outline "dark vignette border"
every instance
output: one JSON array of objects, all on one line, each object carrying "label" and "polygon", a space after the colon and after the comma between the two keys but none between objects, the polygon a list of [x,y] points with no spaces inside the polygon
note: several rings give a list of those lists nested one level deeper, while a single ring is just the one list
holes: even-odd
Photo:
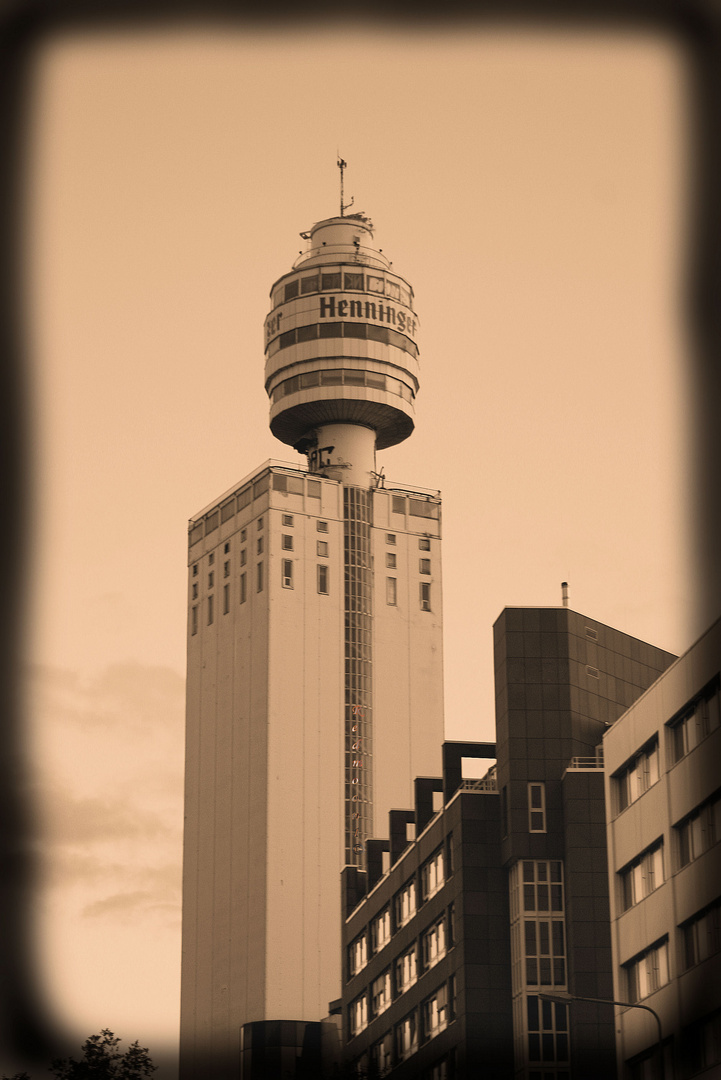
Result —
[{"label": "dark vignette border", "polygon": [[[0,5],[0,431],[2,528],[0,532],[0,564],[5,572],[0,611],[0,678],[4,691],[0,751],[0,1051],[44,1070],[51,1056],[67,1052],[68,1041],[43,994],[35,968],[30,914],[36,870],[32,852],[32,809],[25,797],[22,685],[27,537],[29,533],[30,431],[25,359],[27,347],[22,335],[22,211],[26,164],[25,139],[32,102],[32,62],[35,50],[55,34],[86,30],[111,32],[218,27],[302,29],[353,18],[356,10],[319,0],[305,6],[302,20],[286,0],[278,0],[270,7],[240,0],[4,0]],[[721,560],[717,553],[721,531],[721,486],[718,437],[721,375],[721,7],[711,0],[448,0],[440,7],[397,0],[392,3],[365,4],[361,16],[380,33],[401,24],[407,29],[474,24],[524,29],[663,32],[679,46],[687,57],[692,114],[689,134],[691,177],[687,222],[684,302],[690,346],[694,443],[692,484],[695,519],[695,580],[688,585],[698,625],[708,626],[721,610]]]}]

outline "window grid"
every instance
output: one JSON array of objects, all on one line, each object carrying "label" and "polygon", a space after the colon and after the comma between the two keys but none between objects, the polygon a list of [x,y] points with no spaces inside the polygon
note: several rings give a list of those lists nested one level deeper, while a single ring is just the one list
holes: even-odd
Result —
[{"label": "window grid", "polygon": [[529,1063],[564,1063],[569,1061],[568,1009],[565,1004],[539,1000],[535,995],[528,995],[526,1013]]},{"label": "window grid", "polygon": [[292,551],[294,546],[293,540],[293,536],[289,534],[281,534],[281,546],[282,550],[288,550]]},{"label": "window grid", "polygon": [[420,582],[420,606],[422,611],[431,611],[430,583]]},{"label": "window grid", "polygon": [[390,1005],[392,1000],[391,979],[391,972],[389,967],[377,977],[371,984],[371,1011],[373,1018],[381,1015]]},{"label": "window grid", "polygon": [[372,801],[372,599],[371,528],[372,506],[370,493],[361,488],[346,486],[343,491],[344,519],[345,711],[345,778],[346,796],[345,843],[347,864],[363,867],[364,863],[364,844],[371,831]]},{"label": "window grid", "polygon": [[449,995],[447,985],[443,984],[429,997],[422,1002],[421,1007],[422,1036],[426,1040],[434,1037],[447,1027],[451,1019]]},{"label": "window grid", "polygon": [[390,941],[391,935],[391,925],[390,908],[386,907],[373,921],[371,925],[371,942],[374,953],[379,951]]},{"label": "window grid", "polygon": [[329,595],[329,569],[327,565],[323,564],[317,564],[317,590],[319,594],[325,595]]},{"label": "window grid", "polygon": [[428,558],[419,558],[419,573],[426,575],[431,575],[431,560]]},{"label": "window grid", "polygon": [[416,887],[415,877],[408,881],[396,895],[394,899],[394,909],[396,930],[405,925],[416,912],[417,908]]},{"label": "window grid", "polygon": [[405,992],[408,988],[416,983],[418,976],[417,948],[415,944],[404,952],[395,962],[395,985],[396,993],[400,995]]}]

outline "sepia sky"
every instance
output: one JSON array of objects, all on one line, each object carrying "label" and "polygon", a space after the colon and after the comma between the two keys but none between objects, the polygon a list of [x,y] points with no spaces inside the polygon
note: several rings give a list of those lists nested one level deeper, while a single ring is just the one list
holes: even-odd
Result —
[{"label": "sepia sky", "polygon": [[178,1018],[187,519],[268,458],[302,460],[270,435],[263,381],[263,328],[270,287],[305,246],[298,233],[338,211],[337,152],[347,160],[346,195],[374,221],[376,241],[414,288],[421,327],[421,384],[414,436],[377,457],[389,479],[443,491],[446,737],[493,739],[492,624],[504,606],[560,606],[561,580],[569,581],[572,608],[673,652],[684,651],[705,630],[693,617],[688,463],[690,438],[680,286],[684,267],[687,125],[683,58],[654,36],[523,34],[475,28],[410,33],[345,24],[339,29],[81,35],[60,38],[38,55],[29,148],[27,307],[34,439],[33,563],[27,687],[31,773],[44,869],[36,916],[43,981],[61,1020],[81,1038],[105,1026],[158,1052],[176,1042]]}]

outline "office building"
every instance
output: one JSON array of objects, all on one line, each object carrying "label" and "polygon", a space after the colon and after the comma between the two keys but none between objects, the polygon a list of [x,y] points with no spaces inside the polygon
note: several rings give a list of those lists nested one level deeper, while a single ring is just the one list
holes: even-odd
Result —
[{"label": "office building", "polygon": [[[604,736],[614,990],[614,999],[640,1007],[617,1008],[619,1080],[665,1080],[721,1076],[721,864],[719,844],[721,837],[721,740],[719,700],[721,661],[721,624],[720,620],[643,695]],[[659,1054],[659,1027],[664,1054]]]},{"label": "office building", "polygon": [[371,223],[361,215],[322,220],[306,234],[308,249],[271,288],[271,310],[265,322],[265,378],[272,433],[302,455],[295,464],[268,461],[192,518],[189,529],[187,709],[181,1030],[181,1078],[237,1076],[242,1025],[263,1021],[320,1022],[340,990],[340,869],[345,865],[362,866],[366,842],[392,807],[411,801],[414,775],[438,772],[442,731],[441,509],[438,492],[394,485],[383,478],[375,453],[410,436],[419,382],[417,328],[412,289],[374,245]]},{"label": "office building", "polygon": [[[524,1080],[607,1080],[616,1073],[613,1007],[564,1002],[573,995],[611,1000],[613,992],[601,735],[674,659],[672,655],[565,608],[555,609],[505,609],[495,624],[496,744],[445,743],[443,779],[417,778],[414,811],[390,813],[389,870],[380,870],[378,840],[369,841],[367,871],[344,870],[344,1054],[357,1075],[392,1075],[400,1080],[488,1077]],[[463,758],[496,757],[494,769],[481,781],[462,780]],[[442,791],[443,806],[433,815],[428,791]],[[406,841],[406,823],[416,832],[414,841]]]}]

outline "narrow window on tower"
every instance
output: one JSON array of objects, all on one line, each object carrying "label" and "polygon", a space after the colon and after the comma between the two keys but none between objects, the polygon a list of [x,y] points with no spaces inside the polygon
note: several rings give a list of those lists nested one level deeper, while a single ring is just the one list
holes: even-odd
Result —
[{"label": "narrow window on tower", "polygon": [[328,533],[328,521],[317,521],[316,526],[318,532],[324,533]]},{"label": "narrow window on tower", "polygon": [[241,543],[245,543],[247,538],[247,529],[242,529],[240,533],[240,541]]},{"label": "narrow window on tower", "polygon": [[395,545],[397,540],[396,534],[392,533],[386,533],[386,543],[390,545]]},{"label": "narrow window on tower", "polygon": [[397,603],[397,579],[389,577],[386,580],[386,601],[388,605],[395,606]]},{"label": "narrow window on tower", "polygon": [[528,783],[528,790],[529,818],[529,832],[534,833],[546,833],[545,805],[545,784],[541,783]]},{"label": "narrow window on tower", "polygon": [[208,575],[208,589],[213,588],[214,584],[214,573],[212,570]]},{"label": "narrow window on tower", "polygon": [[256,569],[256,588],[258,593],[263,590],[263,580],[264,576],[263,571],[263,563],[262,561],[257,564]]},{"label": "narrow window on tower", "polygon": [[242,548],[240,554],[240,565],[245,567],[247,560],[247,548]]},{"label": "narrow window on tower", "polygon": [[257,538],[257,543],[256,547],[257,551],[257,554],[261,554],[263,551],[263,537],[261,536]]},{"label": "narrow window on tower", "polygon": [[192,599],[195,599],[194,600],[198,598],[198,585],[197,583],[193,583],[192,590]]},{"label": "narrow window on tower", "polygon": [[226,542],[224,546],[224,553],[227,554],[230,552],[230,543]]},{"label": "narrow window on tower", "polygon": [[240,574],[240,603],[242,604],[246,602],[247,596],[247,584],[246,573]]},{"label": "narrow window on tower", "polygon": [[264,524],[264,519],[262,516],[258,518],[257,523],[257,529],[260,530],[263,528]]},{"label": "narrow window on tower", "polygon": [[426,558],[420,558],[419,561],[419,572],[422,574],[430,575],[431,571],[431,560]]},{"label": "narrow window on tower", "polygon": [[430,612],[431,610],[430,583],[420,583],[420,604],[421,610]]},{"label": "narrow window on tower", "polygon": [[212,566],[214,563],[214,553],[210,553],[208,559],[208,564]]},{"label": "narrow window on tower", "polygon": [[226,560],[224,563],[224,578],[230,577],[230,560]]},{"label": "narrow window on tower", "polygon": [[225,584],[223,592],[223,614],[227,614],[229,612],[230,604],[230,584]]},{"label": "narrow window on tower", "polygon": [[281,545],[283,550],[293,550],[293,536],[289,534],[282,534],[282,543]]},{"label": "narrow window on tower", "polygon": [[319,540],[317,543],[317,555],[323,557],[328,557],[328,542]]},{"label": "narrow window on tower", "polygon": [[281,560],[282,572],[282,588],[293,589],[293,564],[292,560],[284,559]]},{"label": "narrow window on tower", "polygon": [[207,618],[208,626],[212,624],[214,620],[214,596],[210,595],[207,599]]},{"label": "narrow window on tower", "polygon": [[397,563],[397,559],[396,554],[391,552],[386,552],[386,566],[389,568],[396,568]]},{"label": "narrow window on tower", "polygon": [[293,515],[283,514],[282,517],[282,525],[285,527],[293,527]]},{"label": "narrow window on tower", "polygon": [[420,538],[418,544],[420,550],[430,551],[430,538]]},{"label": "narrow window on tower", "polygon": [[324,564],[319,564],[317,567],[317,573],[318,593],[325,595],[329,594],[328,566]]},{"label": "narrow window on tower", "polygon": [[193,565],[193,568],[192,573],[194,577],[198,575],[198,565],[197,563]]},{"label": "narrow window on tower", "polygon": [[198,610],[197,606],[194,606],[191,611],[191,632],[194,636],[198,631]]}]

